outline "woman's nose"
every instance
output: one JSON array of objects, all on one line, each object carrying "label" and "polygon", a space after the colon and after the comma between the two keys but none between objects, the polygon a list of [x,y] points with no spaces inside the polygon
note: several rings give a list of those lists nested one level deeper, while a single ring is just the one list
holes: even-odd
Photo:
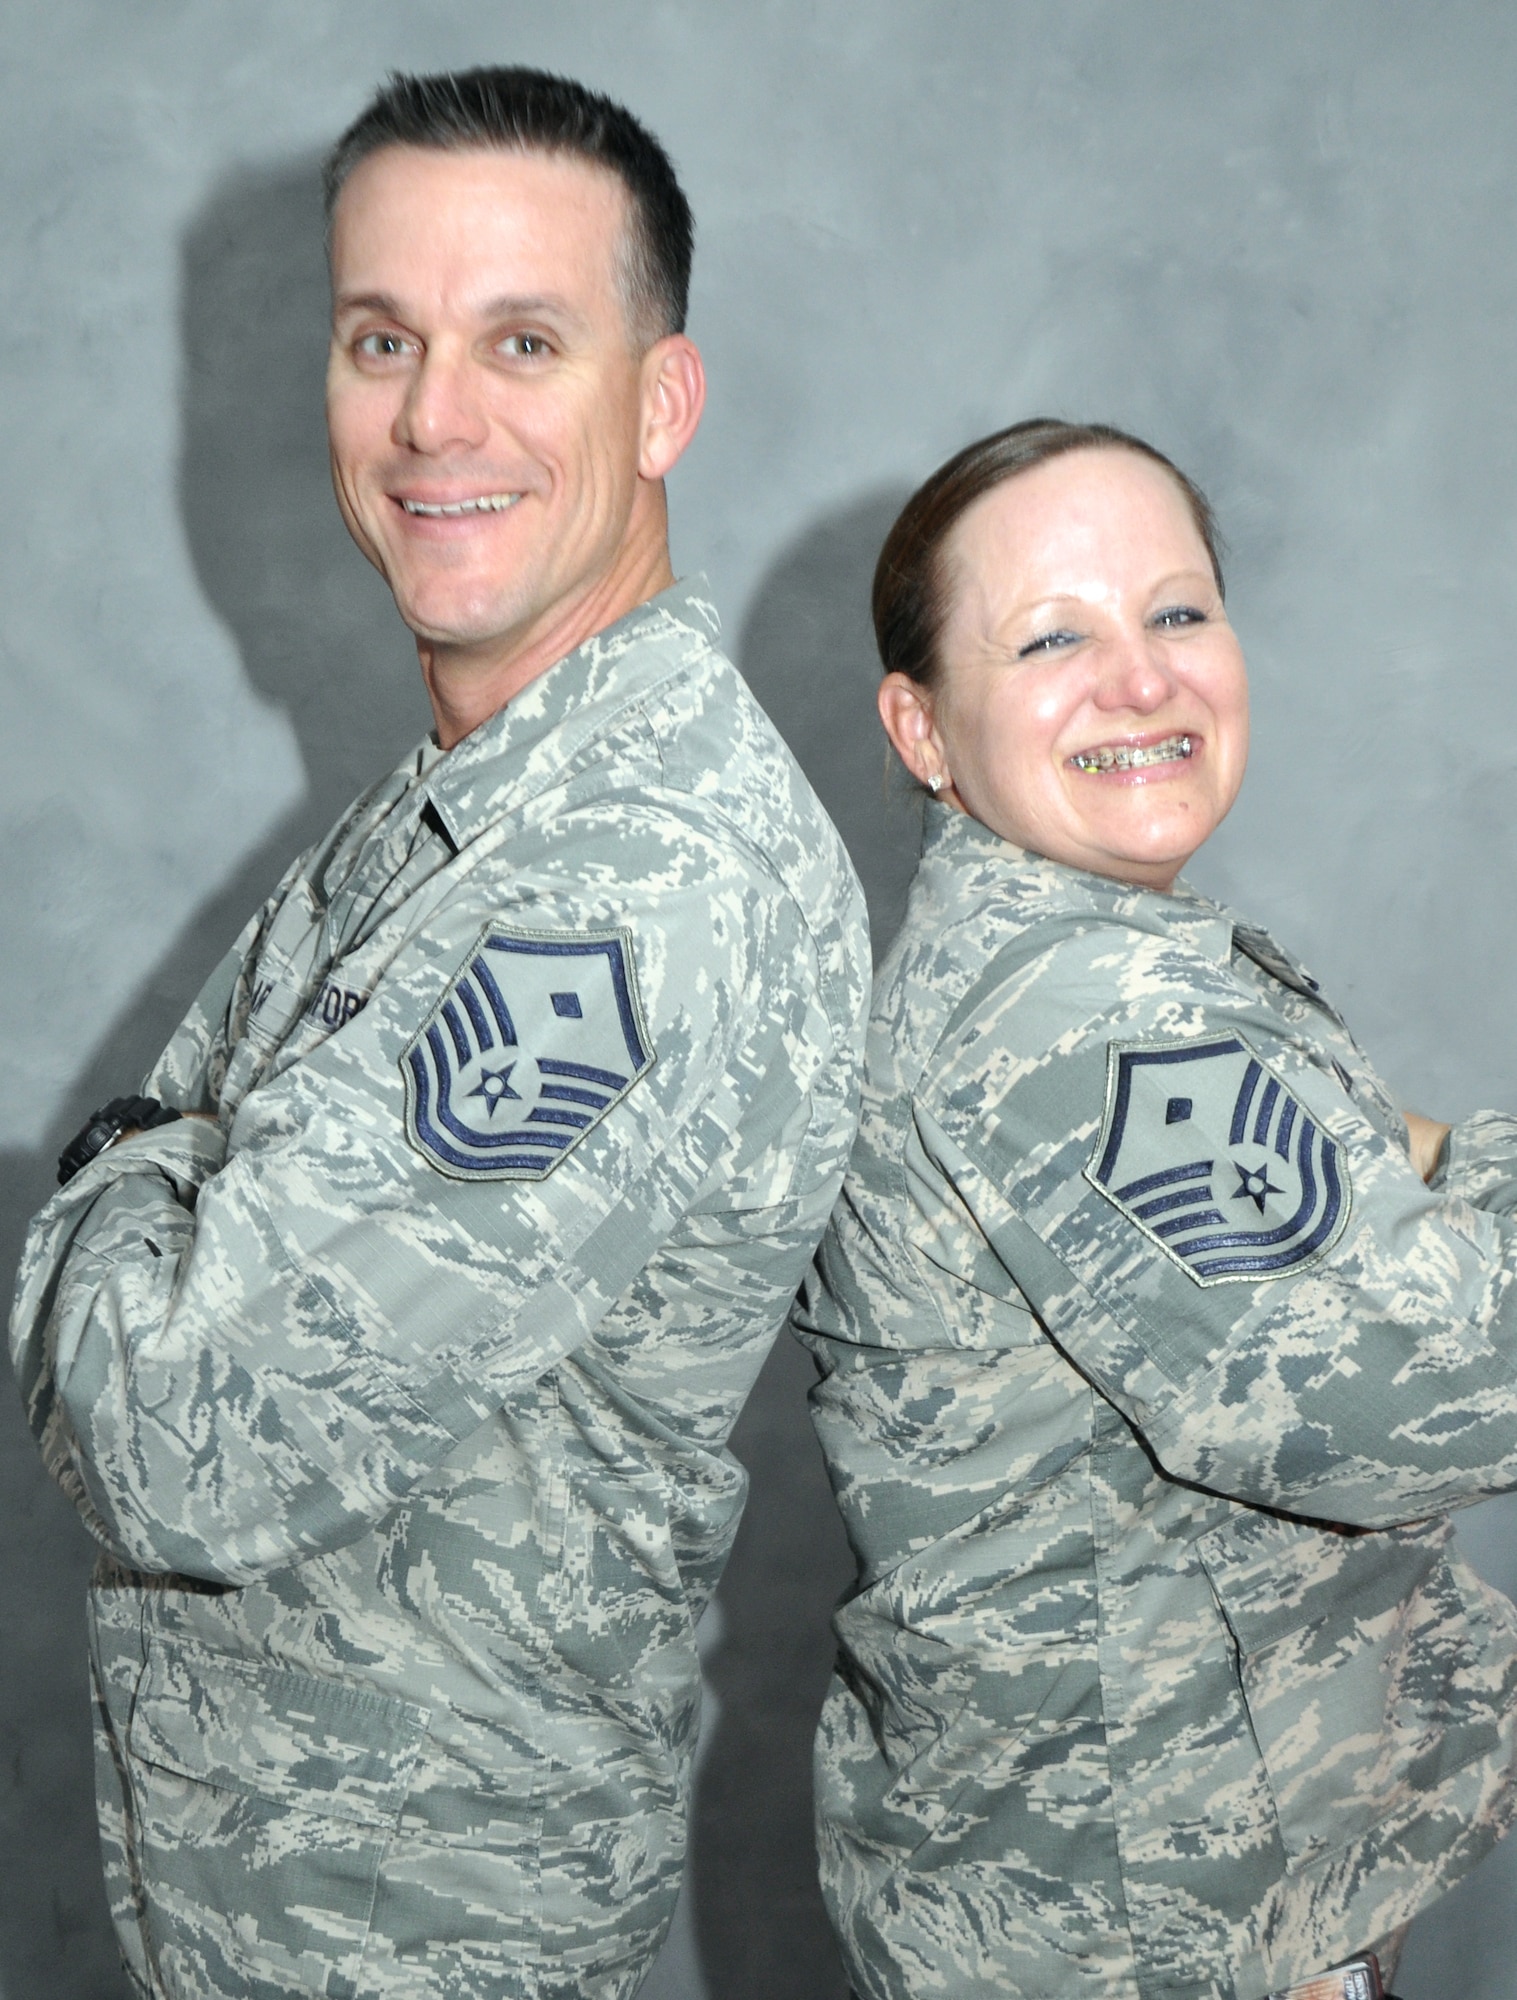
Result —
[{"label": "woman's nose", "polygon": [[1176,681],[1164,653],[1162,641],[1153,633],[1143,630],[1115,635],[1102,652],[1094,698],[1097,706],[1106,709],[1131,709],[1145,714],[1159,708],[1174,692]]}]

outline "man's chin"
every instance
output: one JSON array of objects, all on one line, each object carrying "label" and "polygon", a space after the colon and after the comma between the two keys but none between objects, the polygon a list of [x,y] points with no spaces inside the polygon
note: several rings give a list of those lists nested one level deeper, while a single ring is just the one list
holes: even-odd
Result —
[{"label": "man's chin", "polygon": [[428,593],[404,600],[397,594],[397,610],[420,647],[464,655],[475,652],[494,656],[510,648],[522,625],[519,607],[495,602],[484,604],[441,600]]}]

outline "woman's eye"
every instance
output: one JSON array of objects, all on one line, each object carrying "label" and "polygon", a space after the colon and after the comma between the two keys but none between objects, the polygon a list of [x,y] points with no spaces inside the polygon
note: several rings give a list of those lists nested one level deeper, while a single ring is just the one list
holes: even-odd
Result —
[{"label": "woman's eye", "polygon": [[1154,615],[1153,624],[1160,629],[1174,629],[1206,622],[1207,614],[1196,606],[1168,606]]},{"label": "woman's eye", "polygon": [[404,354],[410,345],[403,336],[393,332],[372,332],[362,337],[356,344],[356,351],[367,358],[378,359],[396,358]]},{"label": "woman's eye", "polygon": [[1078,642],[1079,635],[1069,630],[1058,629],[1037,636],[1019,648],[1017,657],[1023,659],[1041,654],[1049,654]]}]

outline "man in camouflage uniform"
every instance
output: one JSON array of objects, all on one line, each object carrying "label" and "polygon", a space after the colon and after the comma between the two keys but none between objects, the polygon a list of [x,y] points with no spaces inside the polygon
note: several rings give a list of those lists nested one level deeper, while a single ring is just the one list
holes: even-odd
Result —
[{"label": "man in camouflage uniform", "polygon": [[800,1322],[824,1369],[815,1415],[861,1572],[836,1621],[842,1650],[817,1749],[823,1883],[860,2000],[1065,1999],[1256,2000],[1374,1945],[1471,1868],[1517,1814],[1517,1615],[1453,1553],[1447,1510],[1517,1483],[1517,1120],[1487,1112],[1454,1128],[1429,1187],[1409,1161],[1407,1125],[1315,981],[1267,937],[1185,890],[1158,894],[1025,854],[964,813],[929,804],[924,855],[901,940],[879,976],[858,1148]]},{"label": "man in camouflage uniform", "polygon": [[136,1991],[157,1996],[324,1994],[330,2000],[630,1995],[665,1933],[679,1883],[700,1681],[692,1631],[733,1540],[745,1479],[725,1443],[834,1198],[853,1130],[868,955],[860,897],[837,837],[780,740],[716,648],[713,608],[669,573],[662,481],[699,419],[700,361],[682,332],[690,217],[664,154],[619,106],[531,71],[393,81],[333,156],[335,317],[328,410],[342,511],[416,634],[438,731],[298,861],[215,974],[136,1099],[98,1117],[65,1159],[74,1174],[33,1226],[19,1283],[12,1348],[43,1453],[105,1549],[90,1605],[102,1814],[114,1911]]}]

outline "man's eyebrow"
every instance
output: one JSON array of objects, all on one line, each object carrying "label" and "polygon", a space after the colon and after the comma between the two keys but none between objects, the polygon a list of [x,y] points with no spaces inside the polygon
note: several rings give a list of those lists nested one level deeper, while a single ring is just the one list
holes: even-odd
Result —
[{"label": "man's eyebrow", "polygon": [[540,313],[578,321],[582,317],[564,298],[552,295],[513,295],[507,294],[488,301],[480,308],[480,317],[490,320]]},{"label": "man's eyebrow", "polygon": [[397,300],[389,295],[381,293],[348,293],[335,295],[333,305],[334,315],[358,311],[367,311],[398,320],[403,317]]},{"label": "man's eyebrow", "polygon": [[[564,298],[552,295],[522,295],[506,294],[486,301],[477,309],[478,317],[488,323],[518,317],[545,316],[579,325],[585,324],[583,316]],[[405,324],[407,316],[400,302],[391,295],[380,292],[338,294],[334,300],[334,316],[368,311]]]}]

